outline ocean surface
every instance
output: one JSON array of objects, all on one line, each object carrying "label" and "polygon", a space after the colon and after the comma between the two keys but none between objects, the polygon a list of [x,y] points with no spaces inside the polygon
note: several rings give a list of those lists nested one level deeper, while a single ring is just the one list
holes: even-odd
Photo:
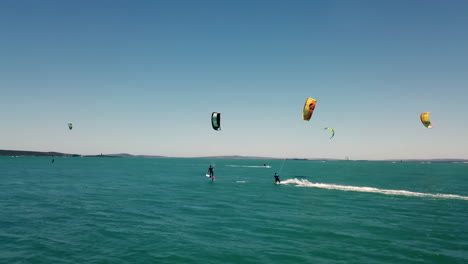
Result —
[{"label": "ocean surface", "polygon": [[[332,162],[285,160],[243,160],[108,158],[55,158],[55,164],[47,157],[0,157],[0,263],[270,263],[468,263],[468,163],[408,163],[336,161]],[[210,163],[214,164],[215,182],[211,181],[205,174]],[[280,172],[282,184],[274,185],[273,172]],[[264,162],[272,168],[263,167]]]}]

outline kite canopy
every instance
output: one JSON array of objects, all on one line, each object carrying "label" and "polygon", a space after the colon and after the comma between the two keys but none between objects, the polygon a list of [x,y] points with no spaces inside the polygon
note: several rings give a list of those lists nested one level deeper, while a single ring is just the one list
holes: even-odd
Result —
[{"label": "kite canopy", "polygon": [[327,128],[324,128],[324,130],[328,130],[332,132],[332,137],[331,135],[330,139],[334,137],[335,133],[334,129],[329,127],[325,127]]},{"label": "kite canopy", "polygon": [[429,117],[430,112],[425,112],[421,114],[420,117],[422,124],[427,128],[432,128],[432,125],[430,121],[430,115]]},{"label": "kite canopy", "polygon": [[306,101],[304,106],[303,113],[303,120],[309,121],[312,115],[315,108],[316,104],[317,101],[314,99],[309,97]]},{"label": "kite canopy", "polygon": [[213,129],[218,131],[221,130],[220,123],[220,115],[222,114],[215,112],[213,112],[211,118],[212,116],[211,121]]},{"label": "kite canopy", "polygon": [[72,130],[73,126],[73,124],[69,122],[68,125],[69,130]]}]

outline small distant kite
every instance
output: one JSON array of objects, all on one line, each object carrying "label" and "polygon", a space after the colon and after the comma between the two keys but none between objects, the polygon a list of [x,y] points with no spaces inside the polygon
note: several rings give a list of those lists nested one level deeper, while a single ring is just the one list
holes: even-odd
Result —
[{"label": "small distant kite", "polygon": [[324,128],[324,130],[328,130],[332,132],[332,136],[329,138],[332,139],[334,137],[335,133],[334,129],[329,127],[325,127],[327,128]]},{"label": "small distant kite", "polygon": [[310,97],[306,100],[303,111],[303,120],[309,121],[314,111],[317,101],[314,99]]},{"label": "small distant kite", "polygon": [[427,128],[432,128],[432,125],[430,121],[430,112],[425,112],[420,115],[420,119],[423,125]]},{"label": "small distant kite", "polygon": [[72,130],[73,126],[73,124],[69,122],[68,125],[69,130]]},{"label": "small distant kite", "polygon": [[213,129],[218,131],[221,130],[220,121],[220,115],[222,114],[215,112],[213,112],[211,117],[211,121]]}]

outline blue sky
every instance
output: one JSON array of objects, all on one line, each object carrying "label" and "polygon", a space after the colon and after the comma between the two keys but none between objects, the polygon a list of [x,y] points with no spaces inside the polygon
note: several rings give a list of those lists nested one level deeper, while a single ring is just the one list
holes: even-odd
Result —
[{"label": "blue sky", "polygon": [[[0,149],[51,151],[86,154],[109,153],[151,154],[184,157],[215,155],[248,155],[278,157],[376,159],[399,158],[468,158],[468,49],[468,1],[216,1],[0,1],[0,108],[1,130]],[[310,123],[301,119],[302,108],[307,96],[319,101]],[[211,130],[210,116],[213,111],[222,113],[222,131]],[[424,129],[419,120],[419,113],[430,111],[434,129]],[[336,134],[331,141],[326,126],[334,127]],[[68,131],[67,124],[74,122],[74,130]]]}]

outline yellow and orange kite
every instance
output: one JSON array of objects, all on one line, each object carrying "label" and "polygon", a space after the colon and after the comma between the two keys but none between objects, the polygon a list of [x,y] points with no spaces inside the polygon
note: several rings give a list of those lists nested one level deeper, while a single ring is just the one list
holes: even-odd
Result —
[{"label": "yellow and orange kite", "polygon": [[420,117],[421,121],[424,126],[428,128],[432,128],[432,125],[430,121],[430,115],[429,117],[430,112],[425,112],[420,115]]},{"label": "yellow and orange kite", "polygon": [[309,121],[312,115],[316,105],[317,101],[314,99],[310,97],[309,98],[308,97],[304,106],[303,113],[303,120]]}]

